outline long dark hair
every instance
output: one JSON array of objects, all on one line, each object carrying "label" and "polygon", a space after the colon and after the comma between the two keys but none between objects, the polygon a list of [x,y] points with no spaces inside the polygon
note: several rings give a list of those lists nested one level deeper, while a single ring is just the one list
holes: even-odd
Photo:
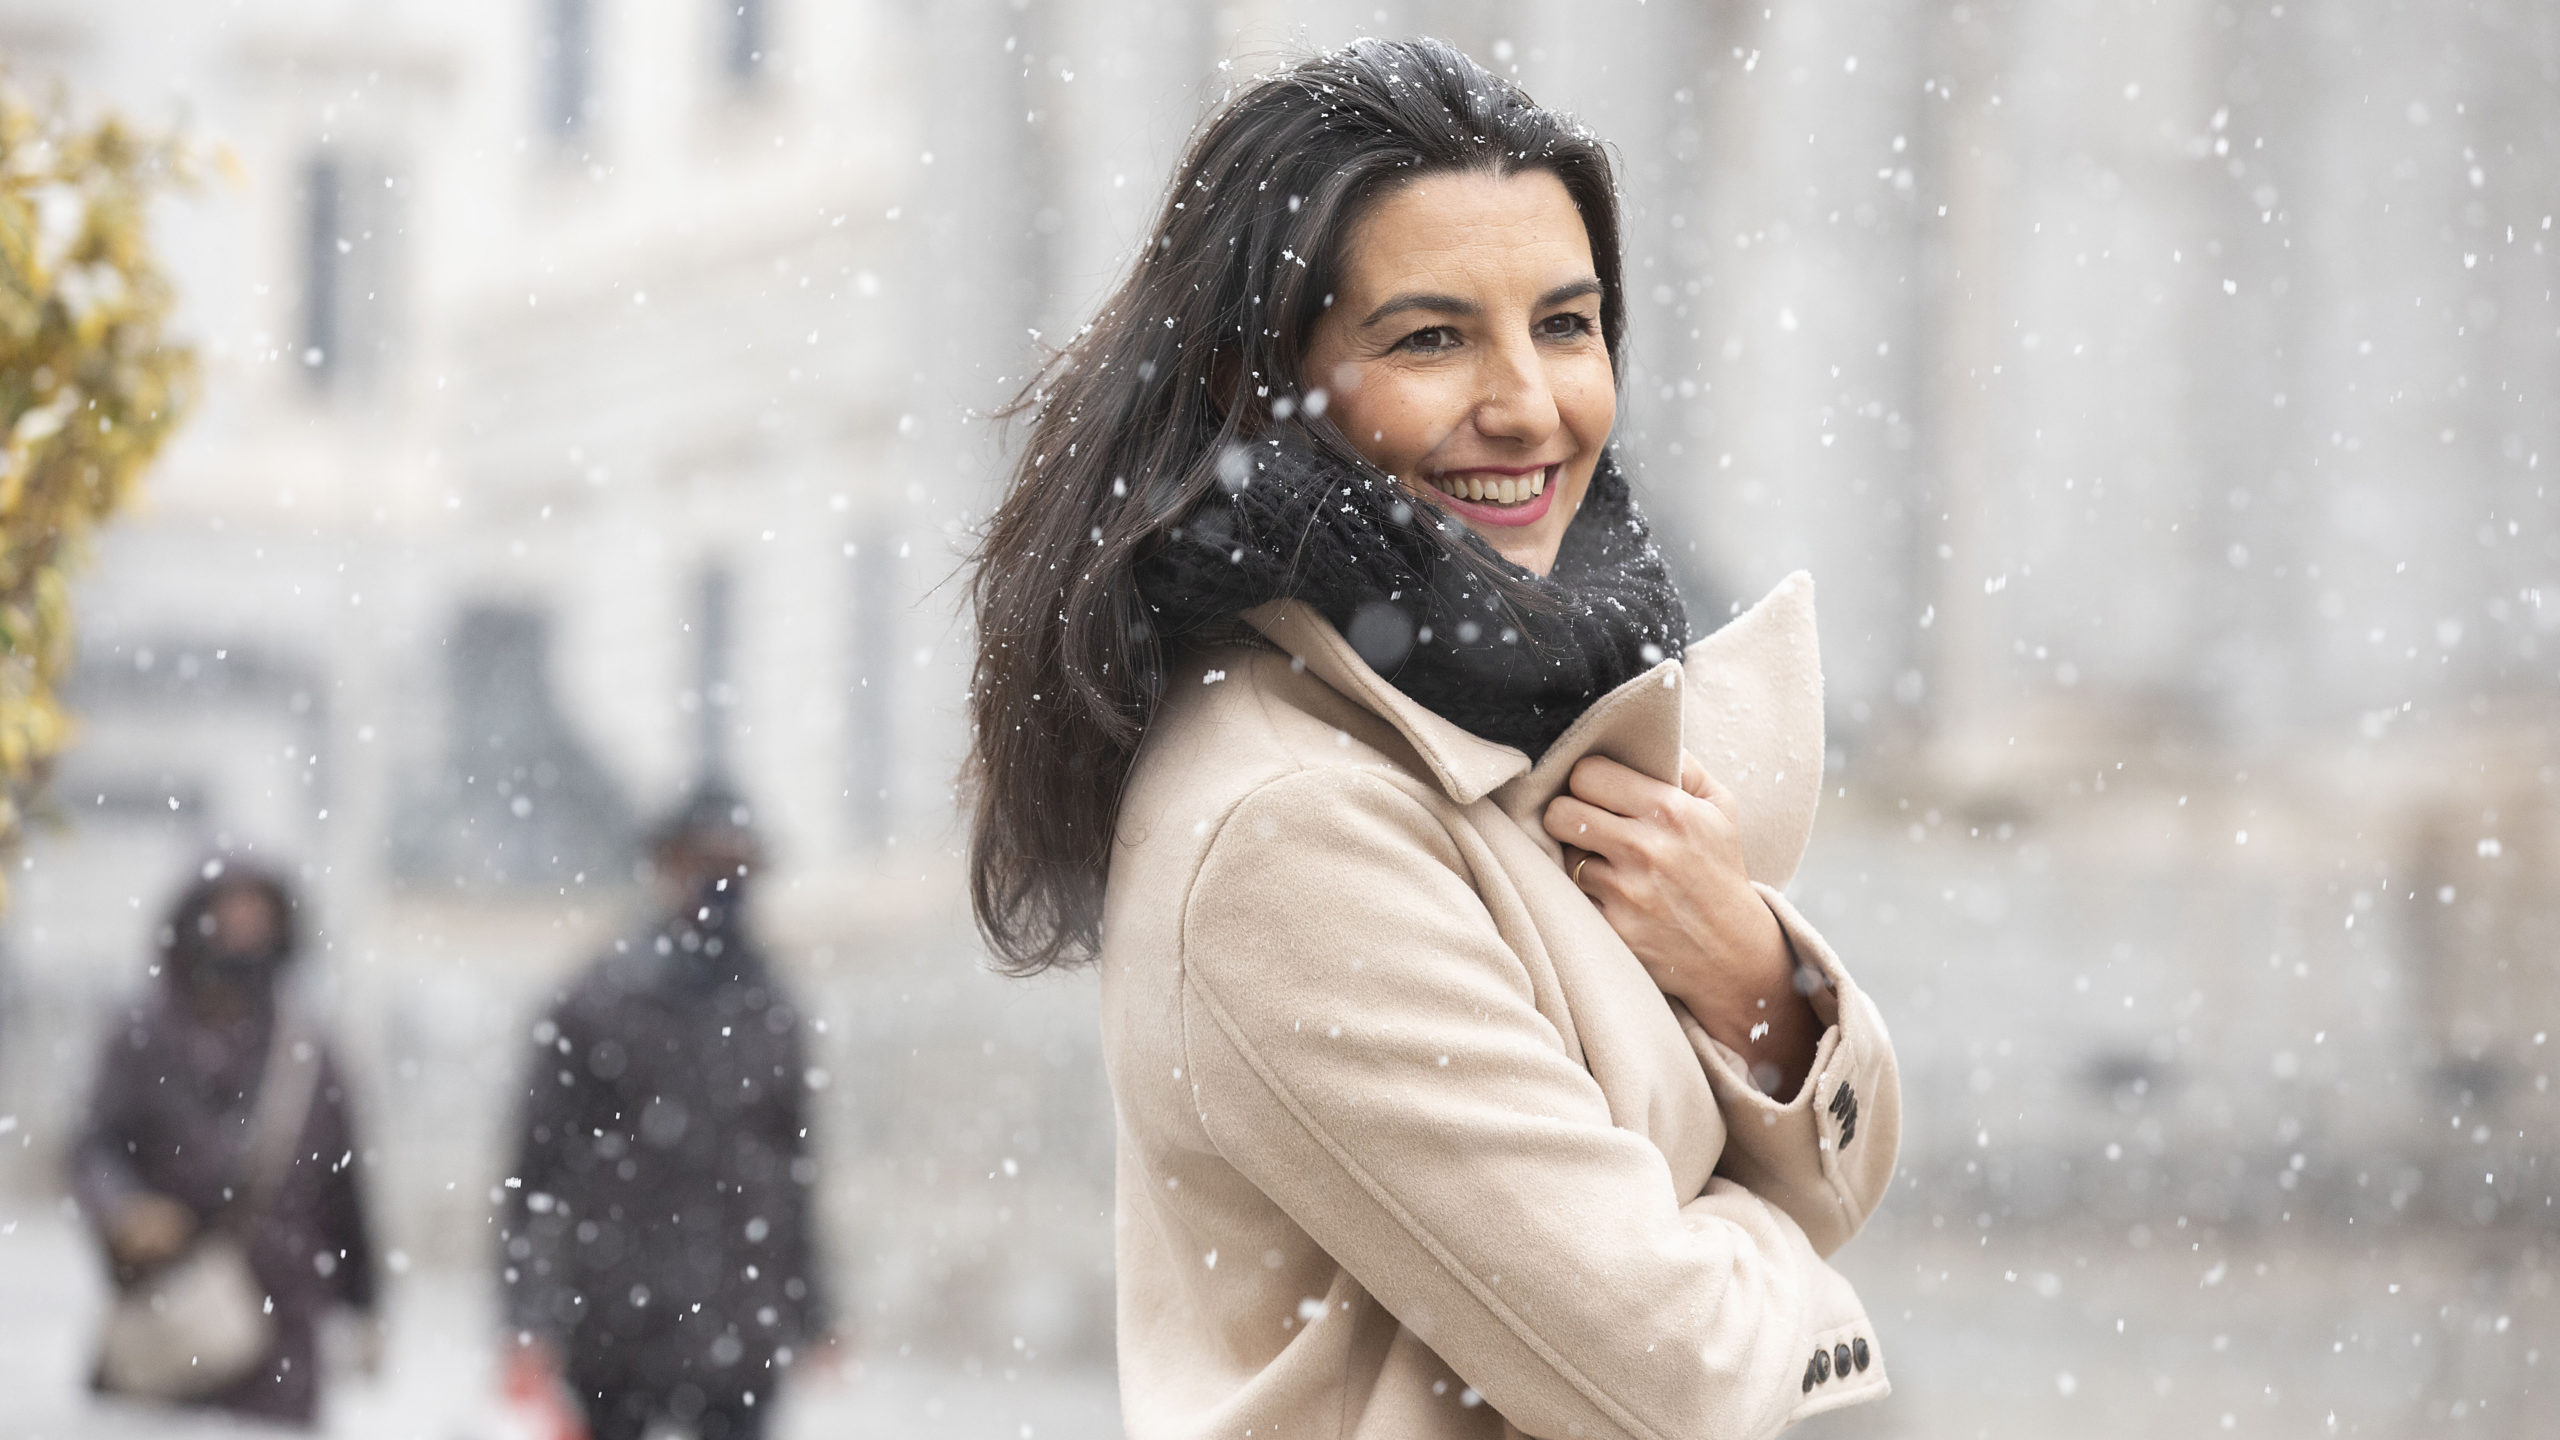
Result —
[{"label": "long dark hair", "polygon": [[1031,421],[1010,485],[979,543],[970,588],[979,641],[970,698],[971,894],[977,921],[1003,970],[1023,975],[1092,958],[1098,947],[1101,897],[1124,780],[1158,703],[1168,658],[1135,584],[1135,569],[1218,482],[1219,460],[1234,444],[1280,430],[1349,466],[1364,464],[1299,375],[1300,361],[1338,282],[1344,239],[1374,199],[1417,176],[1455,171],[1555,173],[1579,210],[1602,284],[1602,332],[1614,366],[1624,333],[1619,224],[1611,162],[1601,141],[1440,40],[1366,41],[1303,60],[1232,95],[1196,134],[1146,243],[1102,311],[1038,373],[1007,412]]}]

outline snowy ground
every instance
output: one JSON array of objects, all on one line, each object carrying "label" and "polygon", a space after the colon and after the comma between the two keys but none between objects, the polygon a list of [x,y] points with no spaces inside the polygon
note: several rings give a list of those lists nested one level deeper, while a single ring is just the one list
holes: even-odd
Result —
[{"label": "snowy ground", "polygon": [[2072,1223],[1988,1235],[1889,1211],[1839,1258],[1859,1287],[1891,1356],[1896,1395],[1884,1405],[1823,1418],[1800,1431],[1811,1440],[2025,1440],[2029,1437],[2357,1436],[2377,1440],[2462,1436],[2539,1440],[2560,1434],[2553,1407],[2560,1352],[2560,1236],[2548,1229],[2402,1229],[2366,1236],[2361,1226],[2219,1234],[2205,1227],[2130,1230]]},{"label": "snowy ground", "polygon": [[[81,1384],[104,1292],[83,1235],[60,1214],[0,1198],[0,1403],[0,1440],[178,1440],[271,1433],[94,1401]],[[834,1378],[808,1381],[786,1396],[777,1426],[779,1440],[880,1440],[949,1436],[949,1440],[1098,1440],[1118,1434],[1115,1384],[1108,1371],[1026,1372],[902,1361],[894,1356],[863,1356]],[[347,1379],[335,1388],[325,1414],[327,1434],[369,1440],[516,1440],[520,1433],[495,1401],[487,1299],[480,1277],[413,1272],[394,1289],[390,1360],[377,1380]]]},{"label": "snowy ground", "polygon": [[[2217,1234],[2202,1230],[2135,1236],[2093,1226],[1982,1234],[1889,1214],[1841,1258],[1871,1305],[1898,1391],[1886,1405],[1821,1419],[1798,1431],[1810,1440],[2043,1440],[2047,1437],[2359,1436],[2379,1440],[2448,1436],[2517,1440],[2554,1435],[2552,1369],[2560,1363],[2560,1248],[2547,1230],[2426,1231]],[[0,1203],[0,1440],[117,1440],[238,1433],[97,1407],[77,1386],[102,1294],[80,1236],[57,1210]],[[787,1399],[782,1437],[1095,1440],[1118,1433],[1109,1373],[971,1369],[873,1355]],[[485,1301],[475,1276],[413,1273],[397,1289],[392,1362],[380,1380],[342,1384],[330,1412],[330,1433],[379,1440],[509,1440],[491,1397]]]}]

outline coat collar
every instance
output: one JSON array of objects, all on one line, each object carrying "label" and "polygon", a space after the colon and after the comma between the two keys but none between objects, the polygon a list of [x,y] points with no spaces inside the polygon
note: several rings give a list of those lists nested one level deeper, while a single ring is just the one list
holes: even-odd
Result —
[{"label": "coat collar", "polygon": [[1444,793],[1462,806],[1488,797],[1535,839],[1549,846],[1538,819],[1581,757],[1599,753],[1668,783],[1677,783],[1681,750],[1692,750],[1739,799],[1746,863],[1753,878],[1781,888],[1791,879],[1806,846],[1819,797],[1824,756],[1824,716],[1811,578],[1799,571],[1726,626],[1598,699],[1535,764],[1518,749],[1481,738],[1426,708],[1375,673],[1329,622],[1305,603],[1279,599],[1243,613],[1243,618],[1337,692],[1389,723],[1409,742]]},{"label": "coat collar", "polygon": [[1471,803],[1532,766],[1521,750],[1479,737],[1427,709],[1378,675],[1323,616],[1306,603],[1281,599],[1244,611],[1242,617],[1333,689],[1390,723],[1412,745],[1445,793],[1461,804]]}]

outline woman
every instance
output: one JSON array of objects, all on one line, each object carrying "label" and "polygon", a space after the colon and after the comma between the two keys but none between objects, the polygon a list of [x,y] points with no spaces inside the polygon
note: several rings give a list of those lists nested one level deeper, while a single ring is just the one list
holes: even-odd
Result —
[{"label": "woman", "polygon": [[[115,1027],[104,1047],[86,1124],[72,1157],[74,1189],[121,1286],[146,1286],[219,1228],[239,1238],[268,1322],[265,1348],[223,1383],[143,1394],[293,1426],[313,1426],[318,1408],[318,1326],[333,1304],[373,1314],[377,1287],[372,1244],[353,1159],[361,1150],[338,1068],[326,1045],[291,1024],[279,992],[282,973],[296,954],[295,902],[281,877],[237,860],[213,860],[177,899],[160,934],[159,986]],[[118,1390],[119,1355],[102,1356],[99,1388]],[[368,1368],[378,1360],[380,1335],[368,1320],[360,1358]],[[287,1129],[294,1143],[263,1144],[255,1132],[267,1124]],[[290,1100],[265,1095],[270,1085],[286,1087]]]},{"label": "woman", "polygon": [[1822,749],[1806,587],[1798,582],[1681,660],[1688,622],[1608,447],[1624,316],[1613,180],[1601,144],[1440,42],[1359,43],[1248,87],[1205,125],[1127,282],[1026,397],[1032,435],[976,571],[973,901],[992,946],[1017,971],[1098,957],[1118,1143],[1119,1336],[1125,1417],[1132,1436],[1752,1436],[1885,1391],[1881,1352],[1853,1290],[1822,1261],[1860,1226],[1891,1178],[1899,1098],[1882,1024],[1824,944],[1779,895],[1809,826]]}]

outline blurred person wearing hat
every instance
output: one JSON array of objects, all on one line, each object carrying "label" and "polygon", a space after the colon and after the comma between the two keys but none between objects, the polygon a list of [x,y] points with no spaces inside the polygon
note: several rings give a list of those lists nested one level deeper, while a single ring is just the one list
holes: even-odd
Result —
[{"label": "blurred person wearing hat", "polygon": [[363,1152],[337,1060],[315,1026],[279,993],[298,948],[298,902],[283,876],[233,857],[206,861],[158,930],[157,982],[119,1020],[104,1045],[85,1123],[71,1156],[73,1193],[100,1240],[118,1287],[93,1380],[99,1390],[306,1428],[318,1418],[320,1321],[334,1307],[350,1307],[362,1320],[359,1360],[369,1370],[380,1360],[375,1255],[358,1173]]},{"label": "blurred person wearing hat", "polygon": [[638,1440],[660,1421],[706,1440],[756,1440],[787,1370],[833,1340],[813,1235],[817,1165],[811,1150],[801,1015],[769,968],[749,926],[745,902],[763,856],[746,802],[717,778],[703,782],[649,837],[650,918],[582,970],[535,1026],[522,1087],[515,1167],[506,1182],[500,1265],[507,1311],[510,1393],[529,1400],[567,1388],[595,1440]]}]

